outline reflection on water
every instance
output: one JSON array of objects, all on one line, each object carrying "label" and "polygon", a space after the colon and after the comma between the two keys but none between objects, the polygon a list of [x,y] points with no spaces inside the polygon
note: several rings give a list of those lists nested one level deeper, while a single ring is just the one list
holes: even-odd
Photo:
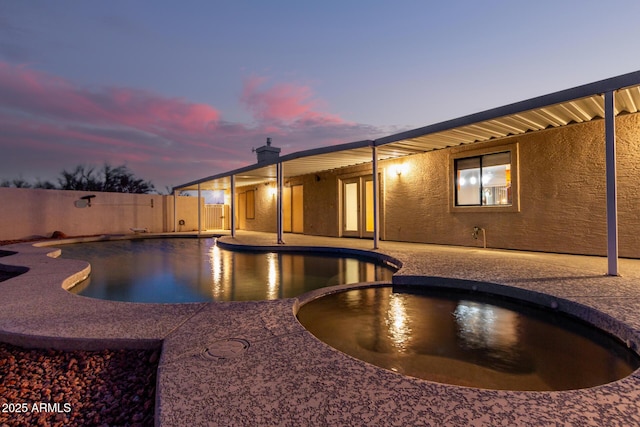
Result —
[{"label": "reflection on water", "polygon": [[516,313],[493,305],[480,303],[471,301],[461,300],[458,303],[453,314],[459,327],[459,336],[469,348],[500,347],[509,347],[513,345],[517,342],[518,327],[518,318]]},{"label": "reflection on water", "polygon": [[222,290],[220,289],[220,285],[224,279],[222,275],[223,270],[221,265],[222,261],[221,251],[215,244],[210,250],[211,260],[212,280],[212,296],[215,301],[221,296]]},{"label": "reflection on water", "polygon": [[389,304],[385,320],[385,323],[388,329],[391,342],[398,352],[405,352],[409,346],[412,331],[407,316],[405,302],[405,295],[397,294],[391,294]]},{"label": "reflection on water", "polygon": [[267,289],[267,299],[277,299],[278,297],[279,278],[277,268],[278,262],[277,257],[275,253],[268,253],[267,256],[268,266]]},{"label": "reflection on water", "polygon": [[421,294],[393,292],[390,287],[353,290],[327,296],[303,305],[298,314],[299,321],[317,337],[335,348],[362,360],[404,374],[439,382],[484,388],[522,390],[565,390],[589,387],[610,382],[625,377],[640,366],[639,357],[608,336],[582,323],[559,314],[505,302],[453,292],[437,291]]},{"label": "reflection on water", "polygon": [[268,300],[293,297],[317,288],[346,283],[383,280],[390,280],[393,272],[389,268],[357,259],[301,254],[236,252],[223,250],[216,246],[214,239],[144,239],[62,245],[62,257],[85,260],[91,263],[92,273],[88,279],[71,289],[73,293],[96,298],[122,301],[167,303],[176,302]]},{"label": "reflection on water", "polygon": [[475,359],[480,363],[490,366],[494,369],[509,372],[531,372],[534,368],[530,359],[526,354],[522,353],[522,349],[519,343],[519,324],[520,318],[515,312],[489,304],[461,300],[457,304],[453,314],[457,324],[460,347],[470,354],[474,354]]}]

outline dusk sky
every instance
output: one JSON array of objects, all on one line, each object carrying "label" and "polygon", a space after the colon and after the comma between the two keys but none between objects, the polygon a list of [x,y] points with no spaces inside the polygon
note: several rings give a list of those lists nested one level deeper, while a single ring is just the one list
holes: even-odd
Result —
[{"label": "dusk sky", "polygon": [[634,23],[640,12],[639,1],[419,1],[130,1],[36,1],[0,0],[0,180],[20,177],[33,183],[37,179],[55,181],[63,169],[72,169],[77,165],[126,164],[138,177],[152,181],[159,190],[256,162],[250,148],[262,146],[268,136],[285,154],[311,148],[380,137],[629,72],[640,70],[640,27]]}]

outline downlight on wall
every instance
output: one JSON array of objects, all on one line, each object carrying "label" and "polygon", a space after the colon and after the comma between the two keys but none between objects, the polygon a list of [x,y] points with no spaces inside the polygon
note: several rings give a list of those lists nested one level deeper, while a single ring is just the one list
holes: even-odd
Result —
[{"label": "downlight on wall", "polygon": [[390,171],[388,173],[390,177],[398,177],[398,178],[404,174],[405,176],[409,169],[408,164],[404,163],[399,163],[401,164],[396,164],[389,167],[388,171]]}]

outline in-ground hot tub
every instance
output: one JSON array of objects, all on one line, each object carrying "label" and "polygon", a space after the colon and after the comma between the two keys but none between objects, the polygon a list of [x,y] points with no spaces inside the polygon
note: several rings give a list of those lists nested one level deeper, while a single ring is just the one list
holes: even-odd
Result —
[{"label": "in-ground hot tub", "polygon": [[300,323],[323,342],[353,357],[396,372],[441,383],[491,389],[544,391],[587,388],[615,381],[627,376],[640,367],[640,357],[618,339],[572,316],[529,303],[483,293],[431,287],[386,287],[361,288],[325,295],[301,306],[297,314]]}]

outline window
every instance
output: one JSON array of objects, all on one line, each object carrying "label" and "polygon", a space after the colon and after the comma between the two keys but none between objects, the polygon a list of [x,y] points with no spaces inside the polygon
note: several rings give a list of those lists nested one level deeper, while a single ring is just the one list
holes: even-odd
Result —
[{"label": "window", "polygon": [[510,151],[502,152],[456,159],[454,160],[455,176],[455,206],[512,206],[513,202],[512,179],[512,158]]}]

